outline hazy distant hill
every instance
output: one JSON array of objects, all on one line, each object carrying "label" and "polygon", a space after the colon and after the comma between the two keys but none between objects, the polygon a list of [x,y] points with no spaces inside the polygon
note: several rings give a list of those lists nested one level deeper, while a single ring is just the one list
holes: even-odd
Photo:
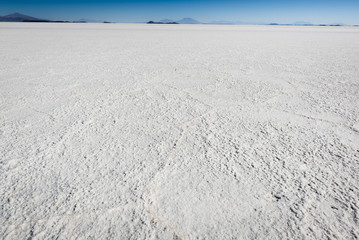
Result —
[{"label": "hazy distant hill", "polygon": [[175,22],[178,22],[176,23],[185,24],[200,24],[202,23],[192,18],[184,18]]},{"label": "hazy distant hill", "polygon": [[305,21],[297,21],[291,24],[294,25],[307,25],[305,26],[315,25],[313,23]]},{"label": "hazy distant hill", "polygon": [[18,13],[14,13],[1,17],[0,15],[0,22],[16,22],[33,21],[46,21],[48,20],[40,19],[33,17],[25,15]]},{"label": "hazy distant hill", "polygon": [[163,19],[157,22],[158,21],[150,21],[146,23],[155,24],[166,24],[170,23],[183,24],[202,24],[202,23],[192,18],[183,18],[183,19],[175,21],[171,19]]}]

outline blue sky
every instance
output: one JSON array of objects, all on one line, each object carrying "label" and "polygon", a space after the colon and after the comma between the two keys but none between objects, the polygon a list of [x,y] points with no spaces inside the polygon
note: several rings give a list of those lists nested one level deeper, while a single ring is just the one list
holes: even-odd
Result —
[{"label": "blue sky", "polygon": [[0,15],[4,15],[15,12],[18,12],[37,17],[53,20],[76,20],[81,18],[85,18],[121,22],[141,22],[151,20],[159,20],[165,18],[177,20],[186,17],[191,17],[203,22],[207,22],[219,20],[234,21],[240,21],[252,23],[268,23],[272,22],[283,23],[292,23],[298,21],[329,24],[334,23],[359,24],[359,0],[246,0],[145,0],[51,0],[0,0]]}]

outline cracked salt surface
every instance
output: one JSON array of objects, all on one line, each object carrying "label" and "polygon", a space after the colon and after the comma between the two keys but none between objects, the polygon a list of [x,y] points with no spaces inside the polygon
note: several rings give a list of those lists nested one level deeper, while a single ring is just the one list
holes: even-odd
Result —
[{"label": "cracked salt surface", "polygon": [[0,239],[7,239],[218,239],[320,239],[325,238],[358,239],[359,175],[359,74],[359,29],[347,27],[220,26],[190,25],[169,26],[118,24],[108,25],[98,24],[0,23],[0,160]]}]

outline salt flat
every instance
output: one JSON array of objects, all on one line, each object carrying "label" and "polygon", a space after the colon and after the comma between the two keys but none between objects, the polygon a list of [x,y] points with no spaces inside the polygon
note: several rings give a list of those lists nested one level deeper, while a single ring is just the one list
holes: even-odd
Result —
[{"label": "salt flat", "polygon": [[0,239],[277,239],[358,239],[359,232],[359,28],[343,27],[231,26],[195,25],[4,23],[0,24]]}]

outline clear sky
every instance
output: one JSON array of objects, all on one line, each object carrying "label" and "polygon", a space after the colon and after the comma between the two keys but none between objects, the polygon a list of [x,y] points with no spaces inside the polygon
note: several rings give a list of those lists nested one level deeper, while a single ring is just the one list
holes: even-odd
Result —
[{"label": "clear sky", "polygon": [[17,12],[36,17],[54,20],[77,20],[83,18],[120,22],[143,22],[151,20],[158,20],[166,18],[176,20],[186,17],[191,17],[203,22],[207,22],[220,20],[231,21],[241,21],[251,23],[268,23],[272,22],[281,23],[293,23],[299,21],[304,21],[318,24],[322,23],[329,24],[335,23],[354,24],[359,24],[359,0],[191,0],[99,0],[0,0],[0,15],[6,15],[10,13]]}]

